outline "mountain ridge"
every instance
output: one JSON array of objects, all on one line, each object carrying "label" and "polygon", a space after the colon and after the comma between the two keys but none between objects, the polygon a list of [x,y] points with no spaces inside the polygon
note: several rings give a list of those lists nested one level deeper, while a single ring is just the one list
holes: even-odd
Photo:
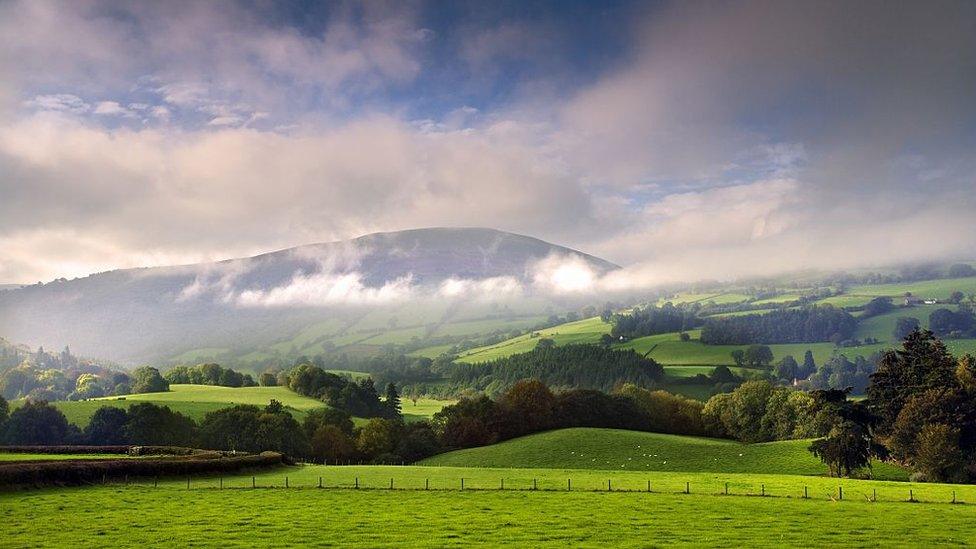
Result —
[{"label": "mountain ridge", "polygon": [[[174,355],[187,348],[270,344],[311,323],[325,319],[361,317],[363,307],[348,304],[242,308],[235,300],[244,294],[269,295],[282,289],[293,292],[321,292],[328,284],[352,284],[355,290],[371,295],[406,278],[414,285],[433,288],[450,279],[476,280],[506,277],[530,287],[530,265],[552,256],[577,258],[598,275],[619,268],[609,261],[536,238],[493,229],[439,227],[367,234],[351,240],[302,245],[245,257],[195,264],[111,270],[71,280],[61,280],[0,292],[0,335],[28,344],[55,347],[67,345],[84,353],[120,361],[151,360]],[[450,307],[438,321],[443,322],[465,304]],[[535,314],[560,306],[540,303]],[[298,281],[302,286],[296,290],[292,286]]]}]

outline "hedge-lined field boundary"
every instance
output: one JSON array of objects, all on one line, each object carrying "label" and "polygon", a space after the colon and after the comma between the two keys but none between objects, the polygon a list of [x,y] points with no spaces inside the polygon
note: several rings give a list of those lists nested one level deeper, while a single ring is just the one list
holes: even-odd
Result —
[{"label": "hedge-lined field boundary", "polygon": [[206,451],[192,448],[172,446],[149,446],[115,445],[98,446],[94,445],[58,445],[54,446],[32,445],[21,445],[17,446],[0,446],[0,453],[54,454],[123,454],[136,456],[159,455],[189,455]]},{"label": "hedge-lined field boundary", "polygon": [[0,489],[48,486],[61,486],[91,484],[112,479],[135,477],[165,477],[220,473],[233,473],[248,469],[272,467],[285,464],[285,456],[275,452],[265,452],[255,455],[228,455],[218,452],[201,451],[193,454],[155,459],[124,459],[41,461],[12,462],[0,464]]}]

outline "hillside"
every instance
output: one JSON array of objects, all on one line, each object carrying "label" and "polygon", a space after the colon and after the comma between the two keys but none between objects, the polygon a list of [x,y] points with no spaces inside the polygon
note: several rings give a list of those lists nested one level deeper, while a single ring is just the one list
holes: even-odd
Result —
[{"label": "hillside", "polygon": [[[266,406],[272,399],[279,400],[296,419],[301,420],[308,411],[326,406],[322,401],[300,395],[285,387],[248,387],[234,388],[204,385],[191,385],[173,384],[168,392],[134,394],[123,397],[108,397],[79,401],[57,401],[50,403],[64,413],[69,422],[83,428],[88,424],[97,409],[106,406],[125,408],[137,403],[146,402],[168,407],[199,422],[207,413],[239,404]],[[402,403],[402,410],[406,421],[428,418],[452,401],[418,399],[416,403],[405,398]],[[11,403],[14,408],[21,406],[24,400],[18,400]]]},{"label": "hillside", "polygon": [[306,245],[247,258],[201,264],[111,271],[72,280],[61,280],[0,292],[0,334],[12,341],[58,349],[69,344],[76,352],[129,363],[170,359],[219,360],[228,365],[279,359],[284,363],[302,354],[313,354],[340,347],[354,353],[431,337],[473,335],[534,325],[554,311],[567,308],[538,295],[507,301],[490,292],[491,300],[470,300],[464,291],[416,303],[401,296],[436,291],[445,280],[523,284],[531,282],[533,264],[549,257],[572,258],[599,274],[617,268],[607,261],[537,239],[490,229],[464,228],[433,228],[367,235],[352,240]]},{"label": "hillside", "polygon": [[[886,314],[859,320],[854,335],[856,339],[874,338],[878,343],[842,348],[830,343],[769,344],[776,362],[788,354],[800,358],[809,349],[819,365],[836,354],[843,354],[851,358],[869,355],[894,345],[892,334],[898,317],[916,317],[923,327],[928,327],[929,316],[933,310],[955,306],[945,302],[956,290],[967,295],[976,293],[976,277],[927,280],[915,282],[850,286],[838,295],[817,300],[812,302],[850,308],[856,317],[860,314],[859,308],[876,297],[891,297],[896,308]],[[614,348],[635,350],[661,363],[672,377],[681,377],[703,366],[732,365],[731,352],[738,349],[745,349],[745,345],[706,345],[697,340],[701,330],[688,330],[689,340],[683,341],[677,332],[647,336],[613,344]],[[602,335],[610,331],[611,326],[596,317],[563,324],[489,345],[471,349],[459,355],[457,361],[467,363],[483,362],[531,350],[541,337],[551,338],[558,345],[574,343],[598,343]],[[743,311],[718,313],[714,316],[762,314],[799,299],[803,292],[789,289],[764,292],[760,299],[733,288],[728,291],[695,291],[672,294],[662,298],[656,303],[695,304],[702,306],[737,306],[747,308]],[[956,355],[976,351],[976,339],[946,339],[946,346]],[[908,307],[901,305],[906,291],[922,299],[942,300],[939,304],[919,304]]]},{"label": "hillside", "polygon": [[[728,440],[595,428],[571,428],[530,435],[488,446],[460,450],[424,459],[418,465],[468,467],[582,469],[634,471],[744,473],[804,475],[826,475],[827,468],[808,451],[809,441],[800,440],[753,444],[745,444]],[[908,475],[898,468],[885,464],[876,464],[874,469],[875,479],[906,480]]]}]

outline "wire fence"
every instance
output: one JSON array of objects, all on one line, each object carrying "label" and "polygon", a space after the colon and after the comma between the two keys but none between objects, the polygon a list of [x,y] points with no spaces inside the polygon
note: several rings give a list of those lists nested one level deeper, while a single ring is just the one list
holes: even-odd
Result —
[{"label": "wire fence", "polygon": [[450,491],[485,492],[606,493],[683,495],[738,497],[781,498],[826,501],[852,501],[898,503],[936,503],[967,505],[965,501],[957,497],[957,491],[941,492],[919,490],[915,487],[897,488],[885,485],[880,496],[877,488],[853,488],[839,485],[829,491],[820,486],[802,485],[772,489],[765,483],[745,487],[741,483],[719,482],[696,484],[691,481],[654,482],[650,479],[638,486],[632,478],[622,482],[608,477],[597,486],[591,477],[580,483],[569,477],[559,486],[553,478],[546,478],[543,485],[538,478],[514,480],[499,476],[492,484],[484,477],[408,477],[398,479],[394,476],[386,478],[335,475],[312,477],[304,475],[297,478],[287,475],[280,476],[256,475],[248,477],[186,477],[182,481],[171,478],[103,479],[102,484],[117,486],[130,486],[192,490],[267,490],[271,489],[344,491],[349,490],[383,491],[442,492]]}]

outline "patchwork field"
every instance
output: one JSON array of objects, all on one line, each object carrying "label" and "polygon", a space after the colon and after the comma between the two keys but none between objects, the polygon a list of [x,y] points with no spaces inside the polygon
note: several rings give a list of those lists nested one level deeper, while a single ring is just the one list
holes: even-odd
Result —
[{"label": "patchwork field", "polygon": [[[772,473],[802,475],[825,475],[828,469],[806,449],[811,441],[800,440],[753,444],[747,444],[726,440],[597,428],[571,428],[530,435],[484,447],[459,450],[422,460],[421,465],[508,468],[590,469],[632,471],[743,473]],[[893,480],[907,480],[907,474],[899,468],[883,463],[874,465],[874,478]]]},{"label": "patchwork field", "polygon": [[578,343],[597,343],[602,335],[609,332],[611,325],[602,321],[599,317],[593,317],[560,325],[510,339],[494,345],[476,348],[467,351],[458,356],[458,361],[469,363],[485,362],[519,353],[531,351],[542,337],[551,339],[558,345],[564,345]]},{"label": "patchwork field", "polygon": [[[82,401],[58,401],[50,403],[64,413],[69,422],[82,428],[88,424],[97,409],[106,406],[125,408],[140,402],[148,402],[166,406],[199,422],[207,413],[238,404],[266,406],[272,398],[279,401],[300,421],[308,411],[325,406],[321,401],[300,395],[284,387],[248,387],[236,388],[202,385],[172,384],[170,392],[136,394],[123,397],[107,397]],[[429,399],[419,399],[416,405],[404,397],[402,404],[404,417],[407,421],[428,418],[452,401]],[[11,406],[18,407],[24,401],[13,401]],[[366,375],[359,372],[345,372],[352,375]]]},{"label": "patchwork field", "polygon": [[[976,487],[845,480],[781,475],[630,473],[564,470],[415,467],[340,467],[306,466],[285,468],[257,475],[251,490],[252,476],[224,477],[222,491],[217,479],[194,479],[188,491],[183,479],[152,484],[112,485],[0,494],[6,539],[17,539],[22,546],[44,547],[99,546],[189,546],[201,543],[234,547],[335,544],[380,547],[422,547],[455,545],[592,546],[702,545],[739,546],[773,545],[822,546],[837,544],[881,546],[976,543],[976,505],[948,505],[955,489],[958,501],[976,502]],[[352,488],[357,478],[360,489],[315,489],[321,476],[325,487]],[[909,488],[922,503],[906,504]],[[653,493],[642,493],[650,481]],[[843,488],[843,501],[838,501],[838,488]],[[287,475],[290,488],[283,488]],[[802,498],[806,486],[809,499]]]}]

